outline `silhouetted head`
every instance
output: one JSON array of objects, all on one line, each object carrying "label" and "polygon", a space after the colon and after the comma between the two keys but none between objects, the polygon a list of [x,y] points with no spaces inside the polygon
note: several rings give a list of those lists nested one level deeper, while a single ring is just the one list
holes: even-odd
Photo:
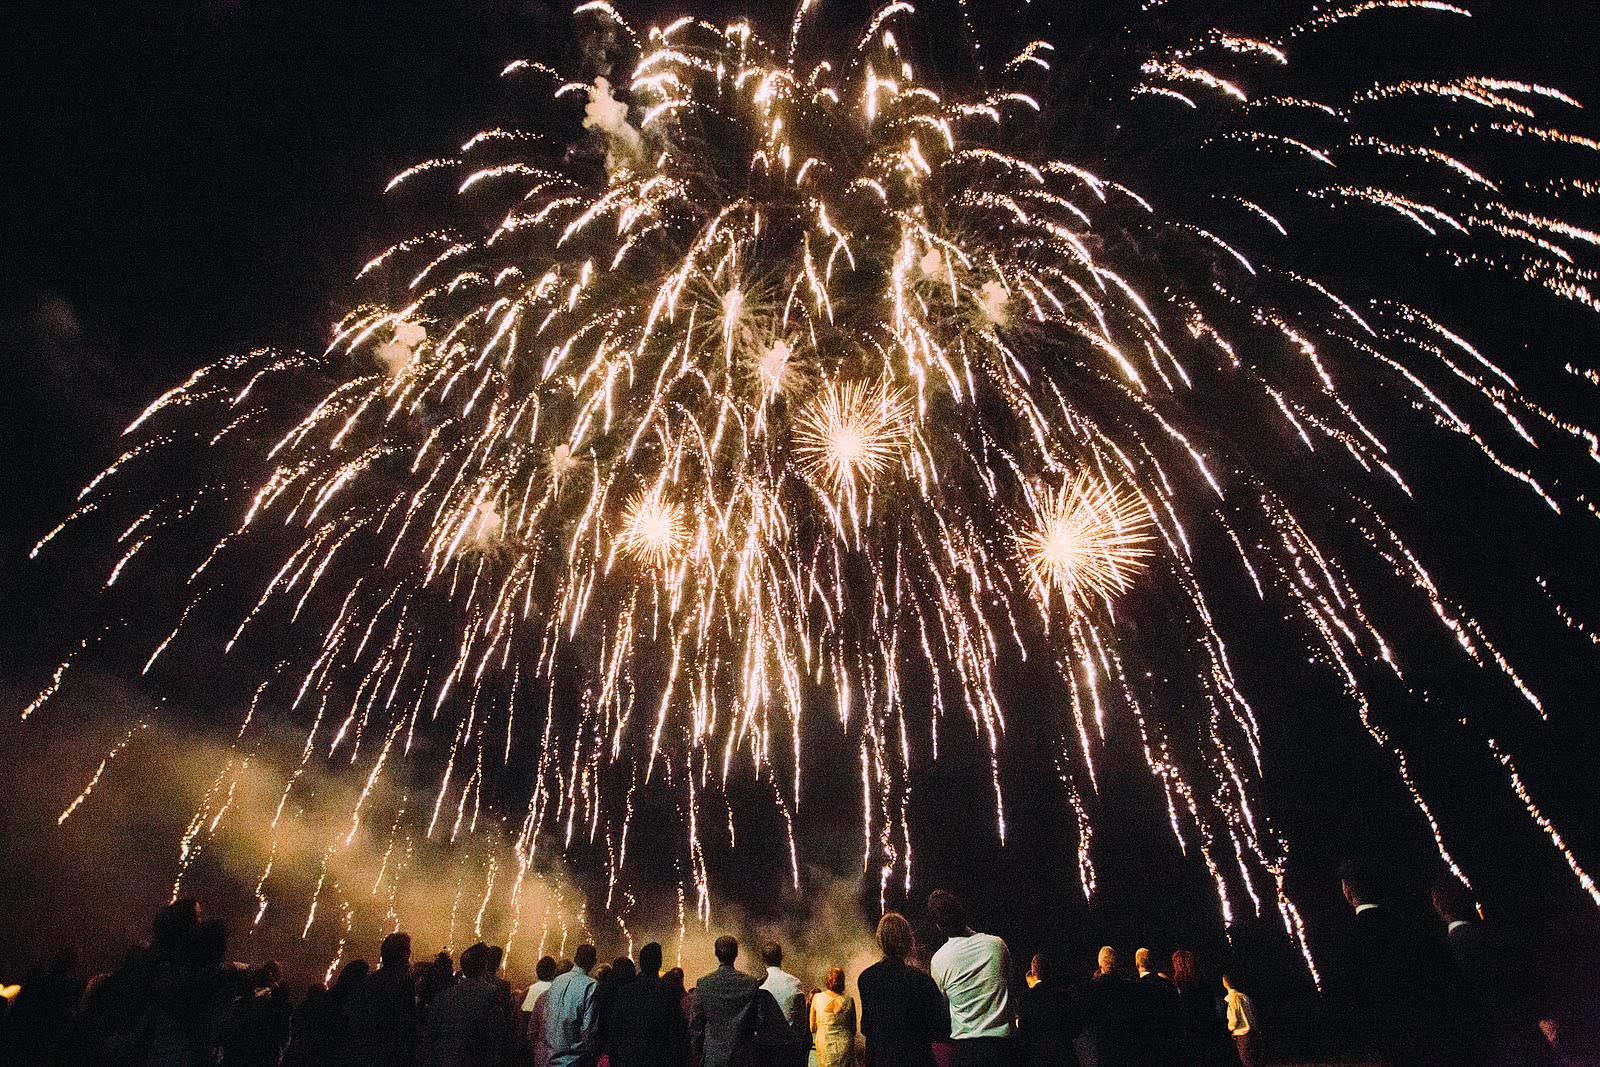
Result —
[{"label": "silhouetted head", "polygon": [[498,975],[504,956],[504,950],[502,946],[490,945],[487,949],[485,973],[490,976]]},{"label": "silhouetted head", "polygon": [[825,988],[834,994],[842,995],[845,987],[845,973],[840,967],[833,967],[828,970],[825,980]]},{"label": "silhouetted head", "polygon": [[1049,959],[1043,952],[1033,955],[1030,966],[1030,973],[1037,981],[1042,982],[1049,980],[1053,975],[1053,970]]},{"label": "silhouetted head", "polygon": [[156,947],[174,951],[198,924],[201,909],[198,901],[192,898],[184,898],[173,902],[159,910],[154,917],[151,924],[152,944]]},{"label": "silhouetted head", "polygon": [[1469,890],[1453,877],[1442,877],[1435,882],[1431,890],[1431,899],[1434,910],[1441,920],[1447,923],[1459,921],[1473,921],[1478,917],[1475,903]]},{"label": "silhouetted head", "polygon": [[489,962],[488,945],[478,941],[462,951],[459,961],[462,978],[471,979],[482,977],[487,971]]},{"label": "silhouetted head", "polygon": [[597,951],[594,945],[586,943],[578,946],[575,952],[574,960],[576,967],[587,973],[594,967],[597,959]]},{"label": "silhouetted head", "polygon": [[1136,950],[1134,960],[1136,969],[1141,973],[1154,970],[1151,966],[1152,957],[1152,953],[1150,949],[1146,947],[1141,947]]},{"label": "silhouetted head", "polygon": [[219,967],[226,959],[228,934],[226,924],[219,920],[208,920],[197,925],[191,932],[185,943],[182,958],[185,964],[196,969]]},{"label": "silhouetted head", "polygon": [[610,964],[600,964],[591,971],[590,975],[595,981],[598,987],[607,987],[613,984],[613,979],[612,968]]},{"label": "silhouetted head", "polygon": [[256,969],[252,976],[252,989],[264,989],[277,985],[281,978],[281,966],[275,961],[268,961]]},{"label": "silhouetted head", "polygon": [[555,959],[547,955],[540,958],[536,966],[536,976],[539,981],[548,982],[553,981],[557,973],[557,964]]},{"label": "silhouetted head", "polygon": [[1178,950],[1173,952],[1171,959],[1173,977],[1174,981],[1183,984],[1187,984],[1195,980],[1198,974],[1195,958],[1193,952],[1189,950]]},{"label": "silhouetted head", "polygon": [[962,935],[968,930],[966,915],[961,901],[953,893],[940,889],[930,894],[928,901],[928,913],[941,932],[950,937]]},{"label": "silhouetted head", "polygon": [[612,962],[611,967],[613,978],[620,983],[625,983],[637,977],[637,969],[632,959],[626,956],[618,956]]},{"label": "silhouetted head", "polygon": [[386,936],[380,945],[380,959],[382,967],[403,970],[409,966],[411,951],[411,940],[408,934],[396,931]]},{"label": "silhouetted head", "polygon": [[1231,992],[1237,990],[1237,986],[1230,974],[1224,973],[1221,977],[1221,982],[1224,988]]},{"label": "silhouetted head", "polygon": [[763,962],[767,967],[781,967],[783,952],[781,945],[775,941],[770,940],[763,943],[760,951]]},{"label": "silhouetted head", "polygon": [[1379,870],[1371,863],[1358,859],[1347,859],[1340,864],[1339,877],[1343,894],[1352,908],[1365,904],[1379,904],[1383,902],[1386,888]]},{"label": "silhouetted head", "polygon": [[717,938],[714,944],[714,954],[719,963],[731,967],[739,955],[739,947],[737,940],[729,935],[724,935]]},{"label": "silhouetted head", "polygon": [[643,946],[639,955],[639,970],[642,975],[651,976],[658,976],[661,970],[663,955],[660,943],[650,942]]},{"label": "silhouetted head", "polygon": [[680,999],[687,994],[685,973],[681,967],[670,968],[662,977],[664,986],[674,995]]},{"label": "silhouetted head", "polygon": [[886,957],[904,962],[911,954],[914,946],[913,932],[909,921],[899,912],[886,912],[881,918],[877,926],[876,937],[877,943]]},{"label": "silhouetted head", "polygon": [[563,958],[557,962],[557,976],[567,973],[574,969],[575,965],[574,960]]},{"label": "silhouetted head", "polygon": [[335,981],[332,992],[339,996],[346,996],[358,986],[369,973],[369,964],[363,959],[355,959],[345,964],[339,973]]},{"label": "silhouetted head", "polygon": [[1115,972],[1118,964],[1118,954],[1114,947],[1108,945],[1102,947],[1099,951],[1097,960],[1099,973],[1103,975],[1109,975]]}]

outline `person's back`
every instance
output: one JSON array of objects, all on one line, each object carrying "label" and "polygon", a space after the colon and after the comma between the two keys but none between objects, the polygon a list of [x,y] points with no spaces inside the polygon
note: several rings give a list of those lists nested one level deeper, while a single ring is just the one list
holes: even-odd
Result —
[{"label": "person's back", "polygon": [[952,937],[934,954],[931,965],[932,976],[948,1003],[951,1019],[951,1039],[958,1039],[1010,1035],[1010,1002],[1006,973],[1009,968],[1007,948],[1001,938],[975,932],[965,936]]},{"label": "person's back", "polygon": [[607,1033],[606,1050],[612,1067],[683,1067],[687,1052],[686,1026],[678,1004],[678,996],[659,976],[661,957],[660,946],[652,941],[641,953],[638,976],[621,988],[616,995]]},{"label": "person's back", "polygon": [[344,1007],[346,1023],[345,1030],[349,1054],[364,1064],[400,1067],[414,1063],[419,1035],[415,1000],[408,966],[386,963],[370,974],[355,988]]},{"label": "person's back", "polygon": [[729,936],[717,939],[715,951],[720,966],[696,982],[691,1033],[697,1062],[705,1067],[727,1067],[747,1045],[756,1028],[755,1011],[760,985],[755,979],[736,970],[733,965],[739,951],[736,940]]},{"label": "person's back", "polygon": [[953,894],[940,890],[930,895],[929,912],[947,940],[933,955],[930,971],[948,1005],[953,1061],[961,1065],[1011,1064],[1013,1054],[1007,1049],[1014,1030],[1009,988],[1009,952],[1002,939],[970,929],[960,902]]},{"label": "person's back", "polygon": [[1387,905],[1373,870],[1348,861],[1341,869],[1341,886],[1355,913],[1346,941],[1330,969],[1330,994],[1347,1037],[1358,1051],[1376,1054],[1382,1063],[1411,1065],[1457,1063],[1446,1000],[1447,978],[1444,950],[1417,924]]},{"label": "person's back", "polygon": [[221,1062],[227,1067],[278,1067],[289,1033],[292,1009],[287,989],[281,984],[277,963],[268,963],[254,975],[250,988],[235,999],[228,1012],[221,1039]]},{"label": "person's back", "polygon": [[888,956],[863,971],[856,981],[861,1003],[861,1032],[865,1041],[867,1067],[933,1067],[932,1042],[949,1036],[949,1019],[937,986],[929,975],[908,965],[903,958]]},{"label": "person's back", "polygon": [[854,1040],[857,1029],[857,1019],[854,1002],[845,993],[844,975],[842,969],[836,967],[829,969],[824,988],[816,993],[812,999],[809,1028],[814,1037],[816,1067],[849,1067],[853,1057]]},{"label": "person's back", "polygon": [[595,1055],[598,1049],[597,982],[588,974],[598,960],[594,946],[586,944],[579,946],[575,954],[575,967],[557,976],[543,996],[545,1002],[543,1039],[549,1050],[550,1067],[572,1067]]},{"label": "person's back", "polygon": [[1031,986],[1022,994],[1019,1012],[1019,1034],[1022,1045],[1021,1056],[1027,1067],[1076,1067],[1078,1062],[1073,1043],[1079,1028],[1071,992],[1065,982],[1056,977],[1049,959],[1041,952],[1035,956],[1030,967]]},{"label": "person's back", "polygon": [[428,1037],[432,1060],[440,1067],[457,1067],[498,1062],[508,1029],[509,1005],[494,975],[489,972],[489,953],[487,945],[475,944],[461,954],[462,977],[435,1000],[429,1012]]},{"label": "person's back", "polygon": [[1153,956],[1148,948],[1140,948],[1135,957],[1137,976],[1133,983],[1136,1018],[1137,1036],[1144,1061],[1152,1065],[1178,1064],[1184,1062],[1182,1047],[1183,1024],[1177,988],[1168,977],[1153,970]]},{"label": "person's back", "polygon": [[1117,970],[1117,954],[1109,945],[1100,950],[1097,971],[1078,991],[1077,1010],[1083,1021],[1082,1058],[1089,1067],[1119,1067],[1140,1063],[1137,991]]}]

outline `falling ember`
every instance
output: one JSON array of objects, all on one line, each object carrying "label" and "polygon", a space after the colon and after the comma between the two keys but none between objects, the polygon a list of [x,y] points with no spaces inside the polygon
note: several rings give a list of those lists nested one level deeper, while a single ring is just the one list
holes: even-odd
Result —
[{"label": "falling ember", "polygon": [[913,411],[908,401],[888,386],[877,382],[828,382],[798,420],[794,429],[795,452],[803,469],[837,493],[870,486],[875,479],[890,469],[908,441]]},{"label": "falling ember", "polygon": [[1058,591],[1069,604],[1082,606],[1095,597],[1109,598],[1128,589],[1153,553],[1152,519],[1143,501],[1131,492],[1114,487],[1086,471],[1069,484],[1047,492],[1032,520],[1034,525],[1016,535],[1017,547],[1042,599]]},{"label": "falling ember", "polygon": [[686,536],[685,524],[679,507],[665,499],[661,488],[639,492],[629,500],[623,514],[618,539],[621,548],[640,562],[650,567],[663,567],[673,562],[683,546]]}]

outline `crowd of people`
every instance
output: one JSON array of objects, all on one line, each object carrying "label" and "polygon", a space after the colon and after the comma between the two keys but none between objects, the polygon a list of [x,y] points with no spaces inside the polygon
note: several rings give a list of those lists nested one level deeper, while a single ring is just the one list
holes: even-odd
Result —
[{"label": "crowd of people", "polygon": [[[1265,1035],[1247,985],[1227,971],[1208,976],[1193,952],[1179,949],[1163,959],[1139,947],[1129,969],[1115,946],[1101,948],[1093,972],[1076,981],[1045,954],[1034,954],[1019,984],[1004,940],[972,929],[960,899],[941,889],[926,901],[938,947],[925,957],[908,919],[886,912],[876,927],[879,959],[858,973],[852,998],[842,966],[827,967],[816,986],[787,971],[781,944],[760,944],[761,972],[740,970],[741,945],[730,935],[715,939],[716,967],[689,986],[682,968],[666,969],[659,943],[603,964],[594,945],[580,944],[568,960],[543,957],[528,988],[515,990],[501,974],[502,948],[481,944],[414,962],[409,935],[394,932],[382,941],[376,969],[360,958],[345,963],[331,983],[316,983],[294,1004],[276,963],[252,967],[228,962],[226,926],[203,917],[196,901],[182,899],[157,913],[148,943],[131,950],[118,968],[80,983],[70,954],[57,959],[0,998],[0,1063],[214,1067],[838,1067],[1117,1067],[1121,1065],[1256,1065],[1264,1062]],[[1397,1065],[1589,1063],[1555,1020],[1530,1014],[1464,887],[1442,881],[1431,895],[1442,936],[1403,921],[1369,868],[1347,863],[1340,884],[1354,915],[1348,942],[1328,973],[1328,1003],[1356,1061]]]}]

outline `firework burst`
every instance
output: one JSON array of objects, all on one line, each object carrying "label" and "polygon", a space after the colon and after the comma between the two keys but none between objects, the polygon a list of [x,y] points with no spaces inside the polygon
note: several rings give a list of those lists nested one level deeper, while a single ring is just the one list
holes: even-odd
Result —
[{"label": "firework burst", "polygon": [[835,492],[843,493],[870,486],[874,480],[891,469],[907,442],[912,412],[909,404],[888,386],[862,382],[829,382],[796,422],[793,431],[793,450],[802,468]]},{"label": "firework burst", "polygon": [[[870,19],[854,52],[805,62],[811,3],[800,5],[787,46],[770,47],[748,22],[719,26],[687,18],[640,36],[600,0],[575,17],[617,45],[600,78],[519,61],[505,70],[567,125],[531,134],[492,130],[395,178],[390,191],[448,179],[490,224],[482,230],[428,230],[383,252],[359,273],[366,292],[320,357],[264,351],[207,366],[151,404],[69,522],[117,513],[114,489],[153,454],[206,442],[121,532],[113,579],[188,523],[232,530],[199,558],[143,668],[204,648],[208,633],[185,628],[197,607],[237,606],[228,649],[267,626],[298,638],[251,702],[307,727],[304,757],[358,765],[376,783],[424,736],[430,800],[405,816],[427,835],[471,833],[484,806],[520,798],[514,897],[544,843],[603,848],[605,907],[624,911],[633,810],[642,791],[662,790],[686,832],[671,850],[689,912],[709,917],[708,835],[733,835],[728,783],[759,782],[787,827],[805,794],[804,732],[839,730],[860,753],[862,858],[884,901],[913,889],[910,783],[952,722],[966,725],[990,756],[992,821],[1004,839],[1005,666],[1027,659],[1053,666],[1053,687],[1027,702],[1060,736],[1061,791],[1077,818],[1083,892],[1093,893],[1101,768],[1114,745],[1142,754],[1174,840],[1210,876],[1223,919],[1272,910],[1305,950],[1300,917],[1283,889],[1286,845],[1257,804],[1263,725],[1234,669],[1219,592],[1246,589],[1271,604],[1394,764],[1446,862],[1463,875],[1401,749],[1366,693],[1374,678],[1402,676],[1390,631],[1425,619],[1539,716],[1544,705],[1479,620],[1441,588],[1393,518],[1414,496],[1388,396],[1472,449],[1520,501],[1592,520],[1594,497],[1555,487],[1544,464],[1599,458],[1591,430],[1531,397],[1492,357],[1395,288],[1344,288],[1305,269],[1316,233],[1354,227],[1363,246],[1414,240],[1442,261],[1501,274],[1593,310],[1597,233],[1561,216],[1556,200],[1597,196],[1593,180],[1491,174],[1507,144],[1539,147],[1551,171],[1594,160],[1600,143],[1555,125],[1576,102],[1541,84],[1482,78],[1383,82],[1330,96],[1298,86],[1294,57],[1323,34],[1463,15],[1458,6],[1412,0],[1346,6],[1273,5],[1274,33],[1207,27],[1174,35],[1176,3],[1150,3],[1093,45],[1133,61],[1075,98],[1051,80],[1052,44],[1035,40],[975,81],[1000,88],[937,93],[895,37],[912,5],[893,2]],[[1088,142],[1067,152],[1036,126],[1053,92]],[[1182,154],[1182,187],[1158,195],[1137,163],[1155,150]],[[1600,903],[1577,859],[1512,769],[1508,785]],[[1374,583],[1411,597],[1409,614],[1376,618],[1364,593]],[[215,827],[228,785],[221,781],[194,825]],[[27,711],[60,691],[76,652]],[[248,714],[237,744],[248,751],[260,733]],[[800,849],[790,831],[790,879],[801,883]],[[1063,624],[1049,618],[1056,595],[1073,605]]]},{"label": "firework burst", "polygon": [[1151,517],[1145,504],[1134,494],[1121,491],[1084,473],[1062,488],[1048,491],[1033,517],[1031,526],[1016,535],[1016,542],[1042,601],[1058,591],[1069,604],[1085,604],[1093,598],[1108,599],[1129,589],[1151,556]]}]

